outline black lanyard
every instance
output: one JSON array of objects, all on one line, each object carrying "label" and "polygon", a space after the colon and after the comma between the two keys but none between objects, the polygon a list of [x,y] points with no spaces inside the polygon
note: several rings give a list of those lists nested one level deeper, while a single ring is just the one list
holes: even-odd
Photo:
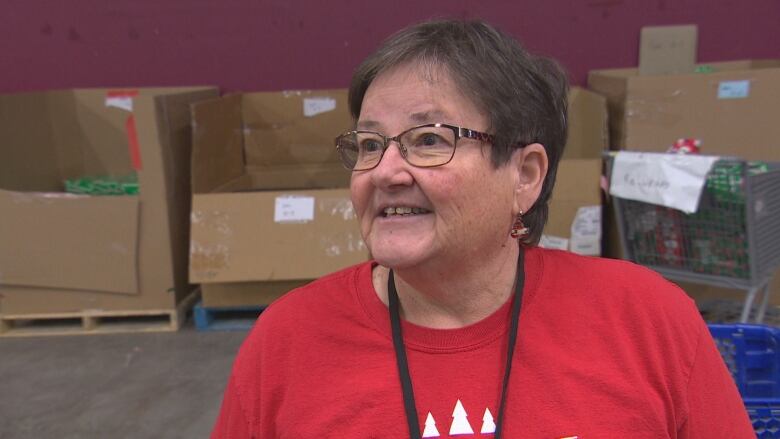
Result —
[{"label": "black lanyard", "polygon": [[[405,410],[411,439],[420,439],[421,436],[413,390],[403,338],[401,332],[399,301],[392,270],[390,270],[388,281],[388,298],[393,340],[403,394]],[[524,263],[523,258],[524,252],[521,247],[518,259],[514,300],[512,307],[509,337],[501,397],[499,406],[494,439],[500,439],[504,415],[505,402],[511,369],[513,354],[515,349],[524,282]]]}]

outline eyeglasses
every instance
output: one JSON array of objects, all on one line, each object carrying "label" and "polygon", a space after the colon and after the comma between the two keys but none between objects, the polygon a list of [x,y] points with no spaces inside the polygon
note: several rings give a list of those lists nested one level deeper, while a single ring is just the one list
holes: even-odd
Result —
[{"label": "eyeglasses", "polygon": [[378,165],[392,140],[396,142],[403,158],[410,164],[417,167],[434,167],[448,164],[454,155],[457,143],[460,138],[467,138],[492,143],[494,139],[492,135],[477,131],[441,123],[434,123],[417,126],[409,129],[392,138],[373,131],[357,130],[344,133],[335,139],[336,148],[345,167],[349,170],[357,171],[370,170]]}]

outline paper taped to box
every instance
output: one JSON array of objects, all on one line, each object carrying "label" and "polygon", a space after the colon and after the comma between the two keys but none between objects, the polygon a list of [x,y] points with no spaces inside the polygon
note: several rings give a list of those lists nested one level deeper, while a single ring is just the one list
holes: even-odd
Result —
[{"label": "paper taped to box", "polygon": [[654,153],[642,153],[623,151],[615,155],[610,185],[610,194],[617,197],[670,207],[688,213],[696,212],[708,173],[719,157],[710,156]]}]

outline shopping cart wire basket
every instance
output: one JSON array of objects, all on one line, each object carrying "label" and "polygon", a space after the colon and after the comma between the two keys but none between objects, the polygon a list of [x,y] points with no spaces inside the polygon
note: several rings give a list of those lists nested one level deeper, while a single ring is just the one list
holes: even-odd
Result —
[{"label": "shopping cart wire basket", "polygon": [[[768,303],[769,291],[768,286],[775,271],[780,265],[780,163],[750,162],[732,158],[720,158],[713,166],[709,174],[696,213],[688,214],[676,209],[644,202],[613,197],[620,241],[626,258],[655,270],[668,279],[744,290],[747,292],[740,320],[747,323],[754,301],[761,295],[755,318],[758,323],[762,320]],[[611,157],[607,157],[608,169],[611,171]]]}]

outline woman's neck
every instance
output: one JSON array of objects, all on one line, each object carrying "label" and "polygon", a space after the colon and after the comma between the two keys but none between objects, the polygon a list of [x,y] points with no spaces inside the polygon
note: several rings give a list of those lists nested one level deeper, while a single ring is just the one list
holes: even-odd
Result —
[{"label": "woman's neck", "polygon": [[[421,326],[442,329],[460,328],[475,323],[489,316],[504,304],[514,292],[519,247],[515,245],[506,245],[490,259],[481,258],[477,264],[470,260],[459,266],[448,263],[438,267],[433,264],[393,271],[395,284],[401,307],[401,313],[405,320]],[[375,267],[373,273],[373,283],[379,297],[386,305],[388,301],[388,286],[389,269],[380,265]]]}]

